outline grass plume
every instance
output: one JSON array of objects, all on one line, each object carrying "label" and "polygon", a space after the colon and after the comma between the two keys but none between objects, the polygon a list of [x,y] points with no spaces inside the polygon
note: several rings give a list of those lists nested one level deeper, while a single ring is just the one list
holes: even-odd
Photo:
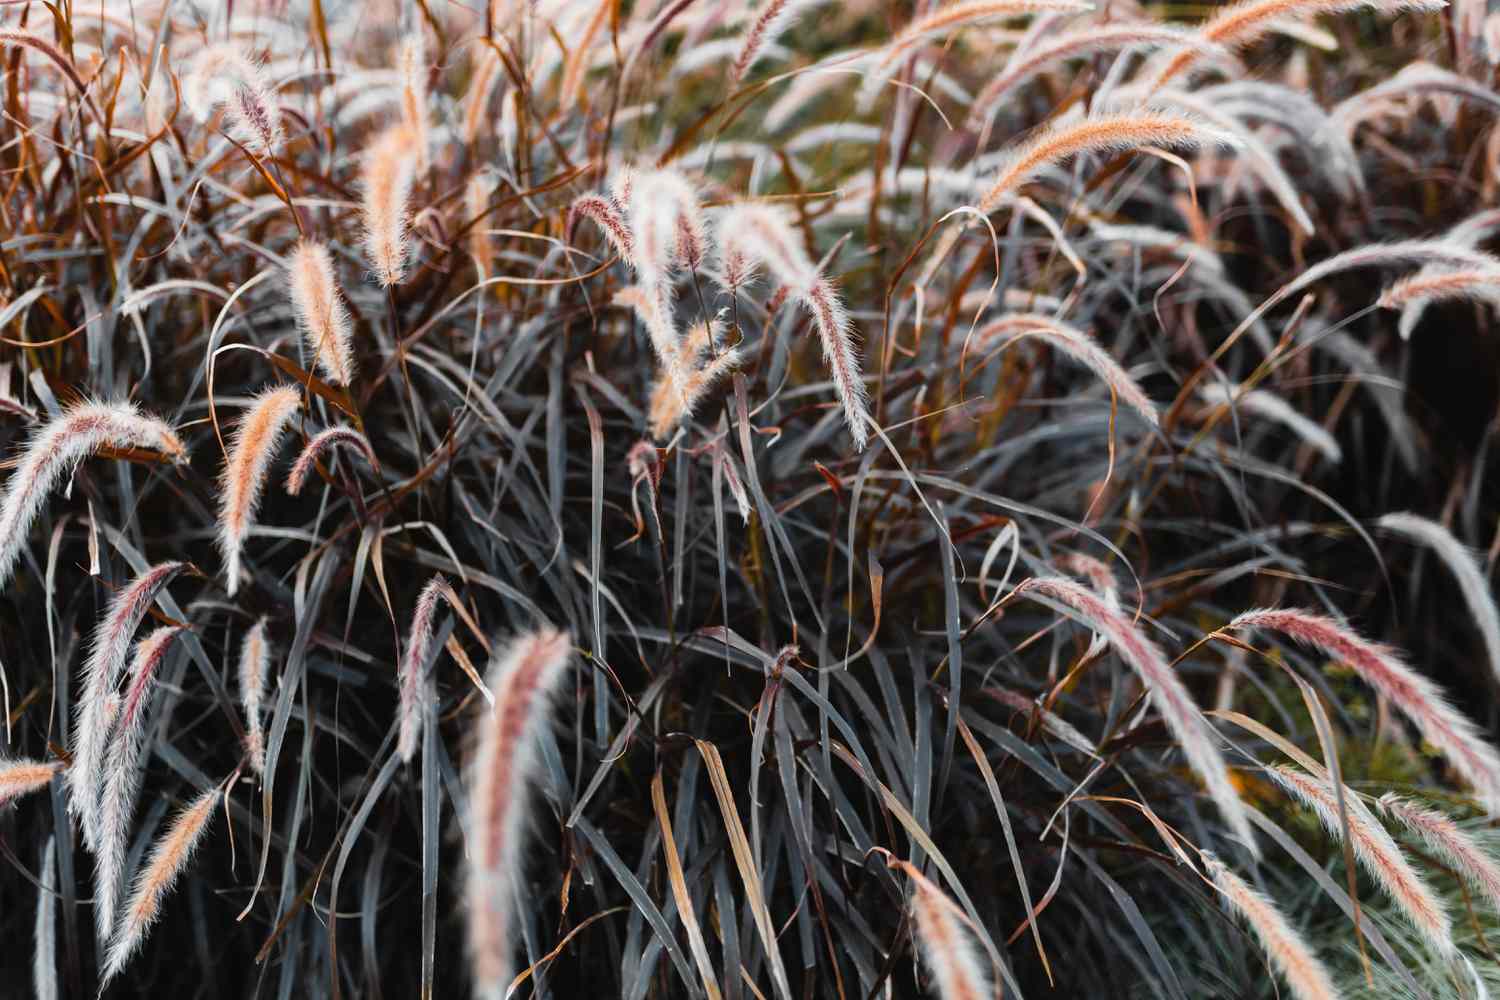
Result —
[{"label": "grass plume", "polygon": [[254,399],[242,418],[232,441],[221,482],[218,541],[225,565],[226,588],[230,597],[236,593],[240,579],[243,546],[253,524],[263,491],[267,474],[283,433],[300,406],[301,394],[294,387],[282,385],[263,392]]}]

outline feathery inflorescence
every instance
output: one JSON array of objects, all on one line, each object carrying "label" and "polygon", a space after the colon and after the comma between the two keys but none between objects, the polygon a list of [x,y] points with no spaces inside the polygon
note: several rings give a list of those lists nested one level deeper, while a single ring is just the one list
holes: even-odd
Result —
[{"label": "feathery inflorescence", "polygon": [[263,491],[268,468],[275,455],[281,436],[300,405],[301,395],[293,386],[281,385],[257,396],[242,418],[230,447],[222,481],[222,495],[220,501],[218,543],[225,560],[226,588],[229,595],[236,594],[241,573],[241,560],[243,545],[253,523]]},{"label": "feathery inflorescence", "polygon": [[804,14],[813,7],[819,5],[824,0],[765,0],[741,36],[738,52],[731,68],[730,77],[733,84],[738,85],[772,44]]},{"label": "feathery inflorescence", "polygon": [[1424,808],[1393,793],[1386,793],[1377,801],[1380,809],[1418,837],[1430,849],[1449,863],[1457,873],[1482,894],[1496,911],[1500,913],[1500,864],[1473,838],[1448,817],[1436,811]]},{"label": "feathery inflorescence", "polygon": [[[1387,309],[1403,309],[1415,303],[1427,304],[1451,300],[1468,300],[1500,305],[1500,270],[1480,269],[1439,269],[1419,272],[1401,279],[1383,290],[1376,304]],[[1403,336],[1409,336],[1409,329]]]},{"label": "feathery inflorescence", "polygon": [[1043,167],[1081,154],[1105,152],[1121,153],[1147,147],[1170,149],[1194,148],[1202,145],[1232,144],[1228,137],[1187,116],[1148,109],[1099,114],[1047,127],[1028,142],[1011,152],[998,168],[994,180],[978,204],[980,212],[987,215],[995,211],[1005,198]]},{"label": "feathery inflorescence", "polygon": [[910,905],[923,958],[931,971],[939,1000],[987,1000],[995,995],[981,955],[966,924],[961,910],[934,884],[912,866],[902,865],[913,884]]},{"label": "feathery inflorescence", "polygon": [[341,425],[335,425],[317,433],[302,449],[290,470],[285,483],[285,491],[292,495],[300,494],[318,459],[330,448],[340,445],[351,447],[360,452],[371,466],[378,469],[379,464],[366,436],[351,428]]},{"label": "feathery inflorescence", "polygon": [[1103,381],[1118,400],[1137,412],[1153,427],[1159,424],[1159,416],[1155,407],[1142,389],[1116,361],[1086,333],[1040,314],[1024,313],[1003,316],[976,331],[973,336],[977,344],[983,345],[997,337],[1009,334],[1012,341],[1028,337],[1039,338],[1066,356],[1088,368]]},{"label": "feathery inflorescence", "polygon": [[400,283],[405,276],[410,250],[409,220],[411,195],[418,167],[418,138],[407,126],[393,126],[379,135],[365,153],[361,173],[361,209],[365,251],[377,281],[387,287]]},{"label": "feathery inflorescence", "polygon": [[64,769],[61,761],[40,762],[24,759],[0,760],[0,809],[20,797],[46,787],[55,775]]},{"label": "feathery inflorescence", "polygon": [[1206,382],[1199,387],[1199,392],[1206,402],[1217,407],[1230,407],[1281,423],[1334,464],[1342,461],[1342,451],[1336,439],[1322,426],[1300,413],[1282,398],[1266,390],[1244,388],[1238,385],[1228,385],[1216,382]]},{"label": "feathery inflorescence", "polygon": [[336,386],[348,386],[354,375],[354,367],[351,318],[337,287],[331,255],[325,245],[305,240],[299,243],[289,262],[289,275],[292,300],[299,327],[303,333],[306,343],[326,381]]},{"label": "feathery inflorescence", "polygon": [[161,904],[190,860],[205,833],[221,794],[217,787],[205,792],[176,814],[167,830],[156,843],[134,879],[131,897],[125,907],[121,921],[109,945],[101,980],[101,988],[119,974],[141,943],[159,914]]},{"label": "feathery inflorescence", "polygon": [[398,681],[400,694],[398,744],[398,752],[403,762],[410,763],[422,733],[430,697],[427,667],[431,652],[434,619],[439,600],[448,586],[441,574],[434,576],[420,592],[413,615],[406,646],[400,662]]},{"label": "feathery inflorescence", "polygon": [[1038,595],[1056,600],[1077,611],[1108,640],[1126,663],[1139,675],[1174,736],[1182,746],[1190,765],[1203,781],[1212,798],[1236,835],[1253,852],[1259,851],[1244,807],[1231,781],[1225,760],[1213,740],[1213,731],[1161,650],[1129,618],[1099,595],[1073,581],[1059,577],[1032,577],[1019,584],[1013,592],[1018,595]]},{"label": "feathery inflorescence", "polygon": [[729,207],[719,219],[717,228],[722,273],[726,286],[732,291],[743,285],[755,267],[762,266],[811,313],[822,344],[824,360],[828,367],[856,450],[863,450],[867,441],[869,421],[866,392],[855,347],[855,334],[836,288],[809,257],[785,216],[765,204],[743,203]]},{"label": "feathery inflorescence", "polygon": [[182,84],[182,97],[200,119],[206,120],[217,107],[223,106],[231,137],[257,155],[274,156],[279,152],[284,137],[278,108],[260,67],[232,44],[224,43],[206,47],[195,58]]},{"label": "feathery inflorescence", "polygon": [[101,804],[106,748],[119,720],[120,704],[116,699],[116,687],[126,667],[131,637],[163,588],[187,567],[183,562],[167,562],[152,566],[115,594],[97,628],[86,665],[72,733],[72,762],[67,774],[70,812],[79,819],[86,846],[97,850],[99,809]]},{"label": "feathery inflorescence", "polygon": [[8,583],[30,527],[39,512],[43,500],[61,478],[86,457],[104,448],[149,448],[178,461],[185,459],[185,447],[170,425],[157,418],[142,414],[132,403],[83,402],[74,405],[46,423],[31,438],[0,499],[0,590]]},{"label": "feathery inflorescence", "polygon": [[145,719],[159,668],[176,636],[183,630],[180,626],[165,626],[155,630],[137,644],[103,766],[95,863],[94,906],[97,939],[102,944],[107,942],[112,931],[124,875],[125,858],[135,801],[142,779],[142,757],[145,747]]},{"label": "feathery inflorescence", "polygon": [[269,677],[271,649],[267,634],[268,620],[263,616],[247,631],[241,646],[238,668],[238,683],[240,700],[246,723],[245,746],[252,772],[263,776],[265,765],[265,747],[263,725],[263,704]]},{"label": "feathery inflorescence", "polygon": [[1462,543],[1442,524],[1409,512],[1386,514],[1378,520],[1379,526],[1407,537],[1432,549],[1457,580],[1464,600],[1482,637],[1492,673],[1500,680],[1500,610],[1490,589],[1481,555]]},{"label": "feathery inflorescence", "polygon": [[1262,946],[1288,985],[1294,1000],[1337,1000],[1339,994],[1327,969],[1275,905],[1215,858],[1205,858],[1205,865],[1214,884],[1260,939]]},{"label": "feathery inflorescence", "polygon": [[497,1000],[503,996],[513,974],[510,910],[521,858],[520,839],[524,826],[524,812],[536,756],[534,744],[548,717],[547,701],[565,674],[572,646],[567,634],[545,629],[518,637],[493,662],[487,680],[496,702],[479,721],[478,748],[469,770],[468,783],[474,843],[470,845],[467,884],[470,950],[477,996]]},{"label": "feathery inflorescence", "polygon": [[402,123],[412,136],[417,160],[417,170],[424,172],[428,169],[429,145],[430,145],[427,109],[427,81],[428,65],[424,33],[418,26],[401,43],[398,55],[398,69],[402,86],[401,95]]},{"label": "feathery inflorescence", "polygon": [[1301,609],[1260,609],[1247,612],[1230,621],[1225,630],[1255,628],[1277,632],[1336,659],[1348,666],[1415,724],[1422,737],[1444,754],[1458,773],[1474,788],[1481,802],[1492,816],[1500,812],[1500,756],[1484,739],[1476,725],[1449,705],[1437,685],[1408,666],[1395,649],[1366,639],[1332,619]]},{"label": "feathery inflorescence", "polygon": [[[1413,925],[1440,954],[1449,954],[1454,950],[1449,919],[1439,898],[1413,868],[1388,833],[1352,792],[1346,789],[1343,797],[1349,838],[1356,858],[1406,915]],[[1266,772],[1280,785],[1315,812],[1331,836],[1342,840],[1344,828],[1334,790],[1328,784],[1285,765],[1277,765]]]}]

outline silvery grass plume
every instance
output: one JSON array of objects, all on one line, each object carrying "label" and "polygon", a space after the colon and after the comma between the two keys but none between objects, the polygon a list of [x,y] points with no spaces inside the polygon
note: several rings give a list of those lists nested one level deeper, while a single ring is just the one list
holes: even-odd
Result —
[{"label": "silvery grass plume", "polygon": [[402,88],[401,95],[402,123],[411,134],[415,148],[417,170],[425,173],[429,165],[429,143],[427,79],[428,65],[424,33],[418,24],[400,44],[397,63]]},{"label": "silvery grass plume", "polygon": [[1338,464],[1342,459],[1342,450],[1335,438],[1322,426],[1302,414],[1280,397],[1266,390],[1248,389],[1238,385],[1206,382],[1199,387],[1199,393],[1206,402],[1215,407],[1226,407],[1267,418],[1285,426],[1304,442],[1320,453],[1331,463]]},{"label": "silvery grass plume", "polygon": [[203,793],[174,817],[168,829],[158,840],[134,880],[131,896],[125,907],[120,923],[109,946],[101,979],[101,989],[117,976],[141,944],[160,911],[161,904],[190,860],[205,832],[221,793],[217,787]]},{"label": "silvery grass plume", "polygon": [[[717,321],[697,323],[678,343],[676,365],[680,373],[677,385],[669,378],[659,379],[650,398],[647,420],[653,436],[660,440],[668,437],[682,421],[690,417],[709,389],[721,378],[737,369],[743,361],[739,348],[719,348],[719,325]],[[628,302],[628,288],[616,296],[616,302]]]},{"label": "silvery grass plume", "polygon": [[1023,313],[1002,316],[973,333],[976,344],[982,346],[998,337],[1008,335],[1007,345],[1028,337],[1039,338],[1067,357],[1089,369],[1105,383],[1113,397],[1139,414],[1153,427],[1160,425],[1156,408],[1141,388],[1115,360],[1086,333],[1041,314]]},{"label": "silvery grass plume", "polygon": [[[1356,858],[1405,914],[1412,924],[1442,956],[1448,956],[1454,951],[1449,918],[1437,896],[1410,864],[1390,836],[1351,790],[1346,789],[1343,796],[1349,836]],[[1330,835],[1338,841],[1345,835],[1334,790],[1328,784],[1285,765],[1277,765],[1267,771],[1275,781],[1315,812]]]},{"label": "silvery grass plume", "polygon": [[731,293],[747,281],[756,267],[762,267],[810,312],[819,335],[824,355],[856,450],[862,451],[867,443],[869,418],[867,410],[866,393],[855,348],[853,328],[836,288],[809,256],[783,213],[764,204],[742,203],[729,207],[718,219],[717,231],[722,276]]},{"label": "silvery grass plume", "polygon": [[1295,1000],[1336,1000],[1340,996],[1329,973],[1313,951],[1272,902],[1213,857],[1205,857],[1204,862],[1213,884],[1256,934],[1269,958],[1281,974]]},{"label": "silvery grass plume", "polygon": [[99,850],[99,817],[107,745],[119,719],[120,703],[116,698],[116,688],[127,664],[127,657],[134,632],[163,588],[187,567],[181,562],[164,562],[146,570],[114,595],[95,633],[93,644],[85,667],[72,736],[72,763],[68,770],[69,810],[79,820],[85,844],[92,850]]},{"label": "silvery grass plume", "polygon": [[1093,5],[1081,0],[967,0],[939,7],[912,20],[880,50],[873,66],[865,75],[858,97],[861,108],[868,110],[883,85],[898,69],[902,57],[929,38],[970,26],[1042,12],[1076,13],[1093,9]]},{"label": "silvery grass plume", "polygon": [[46,787],[55,775],[64,769],[61,761],[40,762],[27,759],[0,759],[0,809],[18,798]]},{"label": "silvery grass plume", "polygon": [[1380,527],[1397,533],[1432,549],[1457,580],[1464,600],[1482,637],[1493,674],[1500,680],[1500,612],[1487,580],[1481,555],[1462,543],[1442,524],[1409,512],[1385,514],[1377,523]]},{"label": "silvery grass plume", "polygon": [[672,314],[673,276],[682,267],[694,273],[701,267],[705,252],[704,227],[696,193],[683,175],[670,169],[631,170],[616,180],[617,198],[625,208],[625,224],[628,229],[640,291],[637,311],[648,331],[659,360],[671,381],[681,389],[689,374],[682,364],[682,351]]},{"label": "silvery grass plume", "polygon": [[373,469],[379,469],[379,463],[365,435],[351,428],[341,425],[335,425],[320,432],[307,443],[299,454],[288,474],[284,487],[288,494],[299,495],[318,460],[328,449],[338,445],[351,447],[360,452]]},{"label": "silvery grass plume", "polygon": [[942,1000],[985,1000],[997,996],[963,912],[941,889],[911,865],[903,863],[899,866],[912,881],[912,893],[909,903],[923,960],[932,974],[935,995]]},{"label": "silvery grass plume", "polygon": [[180,462],[186,459],[184,446],[169,424],[155,417],[143,415],[133,403],[80,402],[68,408],[41,427],[30,440],[0,499],[0,590],[9,582],[27,533],[44,500],[60,478],[88,456],[104,448],[147,448]]},{"label": "silvery grass plume", "polygon": [[988,216],[998,208],[1006,197],[1045,167],[1084,153],[1124,153],[1147,147],[1167,149],[1190,149],[1205,145],[1235,145],[1231,136],[1208,127],[1188,116],[1149,108],[1097,114],[1047,127],[1007,155],[997,169],[994,180],[977,205],[981,213]]},{"label": "silvery grass plume", "polygon": [[326,381],[335,386],[348,386],[354,375],[354,368],[351,318],[336,285],[332,257],[325,245],[305,240],[299,243],[289,262],[290,290],[297,322],[307,345]]},{"label": "silvery grass plume", "polygon": [[[1277,28],[1280,21],[1307,19],[1323,13],[1340,13],[1367,7],[1381,13],[1396,13],[1407,10],[1427,12],[1440,10],[1448,5],[1446,0],[1242,0],[1238,3],[1223,6],[1198,29],[1204,40],[1228,48],[1237,48],[1249,45]],[[1158,88],[1193,65],[1198,56],[1192,51],[1184,51],[1175,55],[1157,75],[1151,89]]]},{"label": "silvery grass plume", "polygon": [[1387,793],[1378,800],[1380,810],[1414,834],[1432,851],[1453,867],[1456,872],[1487,899],[1496,912],[1500,912],[1500,865],[1477,841],[1446,816],[1436,811],[1424,808],[1393,793]]},{"label": "silvery grass plume", "polygon": [[1014,595],[1038,595],[1058,601],[1079,613],[1085,621],[1107,639],[1124,661],[1138,674],[1162,716],[1236,837],[1257,857],[1258,848],[1243,805],[1232,784],[1224,758],[1213,741],[1213,731],[1162,652],[1127,616],[1107,603],[1105,599],[1073,581],[1059,577],[1033,577],[1016,586]]},{"label": "silvery grass plume", "polygon": [[510,909],[521,861],[520,839],[523,831],[528,790],[534,781],[536,739],[547,720],[547,700],[565,675],[571,649],[569,636],[549,628],[517,637],[493,662],[487,680],[496,702],[479,721],[479,745],[467,777],[475,844],[470,845],[467,890],[469,914],[469,942],[477,996],[492,1000],[503,997],[513,975]]},{"label": "silvery grass plume", "polygon": [[738,86],[760,58],[767,54],[767,49],[806,12],[822,4],[826,0],[768,0],[756,11],[755,16],[741,36],[737,55],[731,67],[730,78],[733,85]]},{"label": "silvery grass plume", "polygon": [[268,619],[263,616],[247,631],[241,646],[238,668],[238,685],[241,704],[246,724],[245,745],[252,773],[263,776],[265,766],[264,719],[264,700],[269,678],[271,648],[267,633]]},{"label": "silvery grass plume", "polygon": [[196,56],[182,85],[182,97],[199,119],[206,121],[217,107],[223,106],[230,136],[253,153],[262,156],[275,156],[279,151],[284,138],[278,108],[260,67],[232,44],[222,43],[207,47]]},{"label": "silvery grass plume", "polygon": [[1347,665],[1414,724],[1425,740],[1442,752],[1460,775],[1473,787],[1481,803],[1491,815],[1500,814],[1500,756],[1483,738],[1478,727],[1448,704],[1437,685],[1408,666],[1394,648],[1367,640],[1334,620],[1300,609],[1256,609],[1240,615],[1224,628],[1228,631],[1251,628],[1275,631]]},{"label": "silvery grass plume", "polygon": [[393,126],[380,134],[365,153],[361,171],[361,205],[364,247],[373,273],[379,284],[388,287],[399,283],[404,278],[410,252],[409,216],[412,191],[418,166],[417,137],[406,126]]},{"label": "silvery grass plume", "polygon": [[422,733],[429,697],[428,662],[431,656],[433,625],[438,603],[448,585],[440,574],[432,577],[420,593],[415,607],[405,650],[402,655],[398,672],[399,696],[399,721],[398,752],[404,764],[411,761]]},{"label": "silvery grass plume", "polygon": [[300,405],[301,393],[290,385],[281,385],[259,394],[242,417],[230,446],[222,481],[222,495],[220,501],[218,544],[225,561],[226,589],[230,597],[236,594],[241,573],[242,550],[261,498],[269,465],[273,459],[281,436]]},{"label": "silvery grass plume", "polygon": [[131,820],[142,777],[141,765],[146,733],[146,717],[159,668],[176,636],[183,630],[180,626],[165,626],[155,630],[137,644],[103,767],[94,885],[94,910],[97,938],[101,945],[107,942],[112,930],[124,875],[124,867]]}]

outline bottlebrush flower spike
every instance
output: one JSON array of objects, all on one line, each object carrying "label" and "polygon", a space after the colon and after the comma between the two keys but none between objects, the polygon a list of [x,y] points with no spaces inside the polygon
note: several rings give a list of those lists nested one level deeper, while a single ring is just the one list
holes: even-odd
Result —
[{"label": "bottlebrush flower spike", "polygon": [[1213,883],[1256,934],[1267,954],[1289,987],[1294,1000],[1336,1000],[1340,996],[1327,969],[1318,959],[1313,951],[1272,902],[1245,882],[1216,859],[1207,856],[1205,864]]},{"label": "bottlebrush flower spike", "polygon": [[981,346],[998,336],[1010,334],[1012,341],[1028,337],[1037,337],[1076,362],[1085,366],[1104,382],[1119,401],[1137,412],[1154,427],[1159,425],[1159,417],[1156,409],[1142,389],[1116,361],[1086,333],[1039,314],[1024,313],[1003,316],[974,333],[974,340]]},{"label": "bottlebrush flower spike", "polygon": [[[1466,300],[1500,305],[1500,270],[1481,269],[1421,271],[1401,279],[1384,290],[1376,303],[1381,307],[1388,309],[1401,309],[1419,302],[1424,305],[1441,301]],[[1411,330],[1403,328],[1403,339],[1408,338]]]},{"label": "bottlebrush flower spike", "polygon": [[1199,392],[1205,401],[1216,407],[1233,407],[1244,412],[1258,415],[1282,424],[1293,432],[1296,436],[1319,452],[1331,463],[1338,464],[1342,459],[1342,451],[1337,441],[1324,427],[1300,413],[1282,398],[1266,390],[1243,388],[1237,385],[1227,385],[1216,382],[1206,382],[1199,386]]},{"label": "bottlebrush flower spike", "polygon": [[401,43],[398,56],[398,70],[402,84],[401,101],[403,124],[411,135],[414,143],[418,170],[425,172],[429,165],[429,136],[427,106],[427,84],[428,64],[424,35],[419,26]]},{"label": "bottlebrush flower spike", "polygon": [[167,831],[158,841],[134,881],[132,895],[125,909],[121,923],[109,946],[101,981],[101,989],[117,976],[140,945],[159,914],[161,904],[190,860],[205,833],[220,795],[219,789],[215,788],[203,793],[176,815]]},{"label": "bottlebrush flower spike", "polygon": [[758,10],[753,20],[743,33],[738,53],[732,65],[730,76],[732,85],[738,86],[765,52],[803,13],[820,4],[823,0],[768,0]]},{"label": "bottlebrush flower spike", "polygon": [[995,211],[1009,194],[1026,182],[1041,168],[1081,154],[1101,152],[1121,153],[1147,147],[1182,149],[1215,144],[1234,145],[1230,138],[1186,116],[1146,108],[1117,113],[1100,114],[1048,127],[1011,153],[997,170],[995,179],[979,203],[978,208],[985,216]]},{"label": "bottlebrush flower spike", "polygon": [[439,601],[448,585],[440,573],[430,580],[419,595],[414,612],[406,646],[401,659],[398,676],[400,694],[398,752],[404,764],[411,761],[422,733],[429,696],[427,665],[431,652],[434,617]]},{"label": "bottlebrush flower spike", "polygon": [[479,721],[478,749],[467,777],[475,843],[470,845],[467,884],[470,950],[477,996],[500,1000],[513,976],[510,910],[514,884],[521,862],[520,839],[525,826],[524,817],[528,792],[535,780],[537,736],[547,719],[547,699],[564,676],[572,647],[568,636],[554,630],[546,629],[518,637],[493,663],[487,680],[496,702]]},{"label": "bottlebrush flower spike", "polygon": [[1234,833],[1254,854],[1259,852],[1244,808],[1230,780],[1227,766],[1213,739],[1213,731],[1161,651],[1131,620],[1101,596],[1073,581],[1059,577],[1032,577],[1019,584],[1013,593],[1020,595],[1038,594],[1060,602],[1078,611],[1095,630],[1106,638],[1125,662],[1139,675],[1176,739],[1182,746],[1192,769],[1197,773]]},{"label": "bottlebrush flower spike", "polygon": [[335,386],[348,386],[354,375],[352,325],[348,311],[337,288],[331,256],[325,245],[303,240],[292,254],[289,267],[290,289],[299,328],[326,381]]},{"label": "bottlebrush flower spike", "polygon": [[32,437],[0,500],[0,590],[8,583],[28,531],[45,498],[64,474],[71,471],[81,460],[103,448],[146,448],[156,450],[176,461],[185,460],[184,446],[170,425],[157,418],[144,415],[131,403],[84,402],[75,404],[42,426]]},{"label": "bottlebrush flower spike", "polygon": [[1436,811],[1423,808],[1393,793],[1387,793],[1377,801],[1381,811],[1396,820],[1423,841],[1429,849],[1444,859],[1467,881],[1488,899],[1493,907],[1500,911],[1500,864],[1472,837],[1446,816]]},{"label": "bottlebrush flower spike", "polygon": [[746,278],[752,266],[763,266],[772,277],[786,287],[813,316],[828,367],[856,450],[863,450],[867,442],[869,420],[865,390],[849,318],[833,283],[814,265],[784,215],[766,205],[745,203],[732,206],[720,217],[717,229],[726,286],[733,290]]},{"label": "bottlebrush flower spike", "polygon": [[264,701],[269,675],[271,647],[267,635],[267,618],[261,617],[246,634],[241,647],[238,669],[238,684],[241,703],[246,723],[245,745],[252,772],[258,775],[264,775],[265,751],[263,724]]},{"label": "bottlebrush flower spike", "polygon": [[1488,583],[1482,556],[1455,538],[1449,530],[1439,523],[1408,512],[1384,515],[1378,522],[1380,527],[1395,532],[1432,549],[1457,580],[1465,602],[1483,639],[1492,672],[1500,679],[1500,612]]},{"label": "bottlebrush flower spike", "polygon": [[222,482],[218,543],[225,560],[226,588],[229,595],[234,597],[240,581],[242,549],[260,501],[269,465],[274,457],[281,435],[300,405],[301,395],[293,386],[283,385],[259,394],[246,412],[231,443]]},{"label": "bottlebrush flower spike", "polygon": [[168,626],[154,630],[136,646],[127,687],[121,700],[102,775],[94,885],[94,913],[98,940],[102,945],[109,940],[122,886],[130,823],[141,781],[141,760],[145,745],[145,718],[159,667],[182,627]]},{"label": "bottlebrush flower spike", "polygon": [[1394,648],[1367,640],[1350,629],[1326,617],[1302,609],[1261,609],[1243,613],[1226,626],[1226,630],[1257,628],[1281,633],[1349,666],[1416,726],[1423,738],[1445,755],[1454,768],[1474,789],[1485,809],[1492,815],[1500,815],[1500,756],[1484,739],[1475,724],[1451,707],[1433,682],[1409,668]]},{"label": "bottlebrush flower spike", "polygon": [[292,466],[285,483],[286,492],[292,495],[300,494],[317,460],[330,448],[341,445],[357,449],[373,469],[379,469],[379,463],[365,435],[343,425],[335,425],[320,432],[307,443]]},{"label": "bottlebrush flower spike", "polygon": [[962,911],[942,890],[909,863],[896,862],[913,883],[910,905],[923,960],[931,972],[939,1000],[985,1000],[996,995],[980,951],[976,946]]},{"label": "bottlebrush flower spike", "polygon": [[634,245],[630,230],[625,221],[623,208],[612,197],[598,194],[589,194],[577,198],[570,207],[566,229],[570,240],[579,219],[589,219],[597,224],[616,252],[627,265],[635,268]]},{"label": "bottlebrush flower spike", "polygon": [[114,595],[94,635],[94,641],[85,668],[72,737],[72,763],[68,771],[69,811],[79,819],[85,843],[92,850],[98,850],[98,821],[106,746],[118,723],[120,708],[115,689],[125,668],[133,634],[162,589],[187,567],[183,562],[165,562],[149,568]]},{"label": "bottlebrush flower spike", "polygon": [[[1387,832],[1351,791],[1345,790],[1344,801],[1349,834],[1356,858],[1407,916],[1414,926],[1441,955],[1452,954],[1453,944],[1448,916],[1438,898],[1410,864]],[[1325,781],[1316,779],[1285,765],[1277,765],[1266,772],[1279,784],[1316,813],[1331,836],[1342,839],[1343,827],[1334,791]]]},{"label": "bottlebrush flower spike", "polygon": [[383,131],[366,153],[361,173],[361,203],[364,245],[375,277],[382,286],[388,287],[399,283],[404,277],[410,252],[409,221],[411,195],[418,164],[417,138],[408,127],[398,126]]},{"label": "bottlebrush flower spike", "polygon": [[38,762],[26,759],[0,760],[0,809],[19,797],[45,788],[51,781],[54,775],[63,770],[62,761]]},{"label": "bottlebrush flower spike", "polygon": [[218,106],[224,107],[230,135],[254,154],[273,157],[280,149],[284,138],[278,108],[260,67],[231,44],[218,44],[203,49],[195,58],[189,72],[183,81],[182,96],[200,120],[207,120]]}]

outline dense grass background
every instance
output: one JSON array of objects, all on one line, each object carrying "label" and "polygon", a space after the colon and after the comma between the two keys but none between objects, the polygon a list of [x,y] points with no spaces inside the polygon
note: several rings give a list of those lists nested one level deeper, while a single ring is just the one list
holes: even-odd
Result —
[{"label": "dense grass background", "polygon": [[[1442,807],[1493,848],[1495,834],[1444,760],[1345,667],[1265,635],[1208,635],[1251,606],[1308,606],[1397,645],[1493,738],[1496,670],[1454,576],[1430,550],[1376,529],[1379,516],[1406,509],[1446,524],[1493,580],[1500,488],[1493,466],[1500,370],[1489,300],[1434,303],[1404,341],[1379,291],[1415,267],[1352,270],[1315,284],[1231,339],[1250,311],[1314,263],[1357,246],[1434,236],[1496,210],[1496,94],[1483,5],[1302,18],[1173,82],[1269,152],[1270,168],[1239,147],[1083,156],[1050,165],[1022,189],[1035,211],[996,210],[922,283],[936,242],[959,230],[1008,151],[1046,122],[1099,111],[1157,64],[1114,49],[1046,67],[1003,101],[983,149],[969,103],[1011,58],[1069,30],[1139,19],[1192,27],[1210,8],[1106,2],[1090,13],[971,19],[903,51],[867,108],[857,96],[879,55],[845,63],[945,4],[813,4],[738,82],[730,68],[762,8],[720,3],[19,3],[0,6],[0,440],[13,455],[74,398],[132,400],[178,427],[189,461],[118,452],[86,460],[25,534],[24,557],[0,598],[7,757],[67,761],[82,664],[111,596],[151,563],[188,560],[152,614],[190,625],[164,665],[129,843],[132,870],[178,806],[222,782],[228,793],[153,933],[108,996],[451,996],[470,990],[464,872],[473,833],[465,774],[486,710],[472,679],[512,636],[547,622],[570,632],[576,655],[540,742],[512,940],[528,996],[676,997],[703,991],[662,843],[667,824],[722,996],[919,997],[934,988],[913,942],[906,860],[959,903],[998,962],[1005,996],[1255,998],[1287,989],[1201,873],[1208,850],[1273,898],[1353,996],[1474,995],[1466,970],[1439,960],[1326,835],[1261,772],[1283,749],[1221,713],[1213,721],[1240,796],[1257,815],[1259,860],[1233,835],[1120,657],[1091,647],[1093,621],[1055,603],[1002,598],[1025,577],[1078,573],[1080,553],[1108,567],[1122,607],[1165,652],[1200,706],[1254,719],[1373,796],[1394,788]],[[746,361],[632,469],[659,374],[644,325],[613,296],[640,278],[570,205],[633,166],[680,169],[714,223],[726,205],[755,198],[778,208],[849,307],[878,434],[854,450],[809,317],[770,280],[726,292],[716,257],[675,281],[678,328],[717,316]],[[26,995],[39,948],[62,997],[97,989],[91,858],[72,828],[63,779],[0,810],[0,996]],[[373,280],[360,215],[362,153],[404,112],[397,46],[422,37],[428,155],[410,197],[411,268],[388,290]],[[215,544],[225,445],[255,392],[283,382],[304,388],[304,403],[275,462],[233,597]],[[353,321],[356,374],[346,394],[317,380],[287,291],[286,260],[302,236],[328,244]],[[260,63],[287,138],[273,156],[246,149],[222,109],[194,115],[193,60],[222,42]],[[395,757],[399,663],[419,591],[441,572],[467,611],[438,613],[431,726],[412,764]],[[1116,401],[1096,376],[1034,337],[976,343],[972,331],[1024,311],[1089,332],[1160,408],[1159,429]],[[236,662],[246,629],[265,615],[273,645],[265,783],[246,771]],[[1447,901],[1460,951],[1500,989],[1498,914],[1430,855],[1413,854]],[[1338,462],[1248,406],[1213,406],[1196,387],[1225,380],[1272,392],[1338,442]],[[305,438],[337,422],[362,427],[381,466],[339,450],[296,498],[280,482]],[[1303,233],[1273,187],[1279,169],[1313,228]],[[1238,79],[1266,85],[1237,100],[1219,89]],[[751,509],[742,520],[729,478],[742,479]],[[1360,931],[1337,903],[1353,887]],[[56,892],[38,884],[50,851]]]}]

